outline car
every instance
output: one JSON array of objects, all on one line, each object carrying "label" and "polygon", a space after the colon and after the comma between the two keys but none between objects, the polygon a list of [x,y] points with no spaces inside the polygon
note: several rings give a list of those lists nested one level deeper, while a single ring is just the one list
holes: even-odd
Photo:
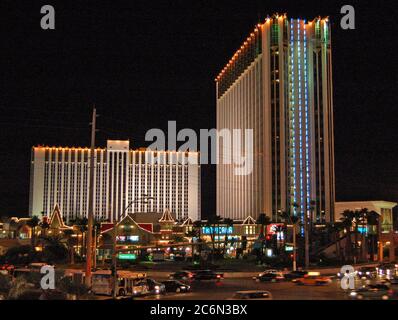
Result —
[{"label": "car", "polygon": [[255,278],[255,281],[260,282],[277,282],[284,281],[285,279],[283,274],[279,272],[274,272],[276,273],[264,273],[259,276]]},{"label": "car", "polygon": [[34,263],[30,263],[27,267],[28,268],[35,271],[37,270],[40,271],[42,267],[47,266],[55,267],[54,265],[50,265],[46,263],[38,262],[32,262]]},{"label": "car", "polygon": [[12,274],[15,269],[15,266],[10,264],[4,264],[0,266],[0,273],[3,274],[7,275],[8,274]]},{"label": "car", "polygon": [[231,300],[272,300],[272,295],[269,291],[259,290],[249,290],[245,291],[236,291],[232,298],[228,299]]},{"label": "car", "polygon": [[361,279],[371,279],[377,277],[376,267],[361,267],[356,273],[357,276]]},{"label": "car", "polygon": [[192,279],[193,275],[192,272],[186,271],[179,271],[169,274],[169,279],[174,280],[185,280]]},{"label": "car", "polygon": [[396,276],[393,276],[387,280],[391,285],[398,285],[398,276],[394,275]]},{"label": "car", "polygon": [[224,277],[222,273],[217,273],[211,270],[198,270],[200,271],[193,272],[193,274],[192,279],[197,281],[206,280],[214,280],[219,281],[223,279]]},{"label": "car", "polygon": [[383,276],[390,277],[395,275],[398,267],[398,264],[394,263],[381,263],[383,264],[379,264],[376,268],[377,273],[379,276]]},{"label": "car", "polygon": [[284,278],[287,280],[292,280],[296,279],[301,278],[308,274],[308,271],[294,271],[284,274]]},{"label": "car", "polygon": [[149,289],[149,293],[154,294],[163,294],[166,292],[165,285],[153,279],[147,278],[142,281],[145,283],[146,283]]},{"label": "car", "polygon": [[380,300],[378,299],[386,300],[390,299],[393,296],[394,292],[387,285],[383,284],[376,284],[374,285],[370,285],[362,287],[356,290],[354,290],[349,293],[349,297],[352,299],[362,300],[367,299],[373,299]]},{"label": "car", "polygon": [[260,273],[256,276],[253,277],[253,280],[255,280],[259,277],[260,277],[265,274],[275,273],[279,273],[280,271],[281,270],[273,269],[268,269],[264,270],[264,271]]},{"label": "car", "polygon": [[331,281],[330,277],[325,276],[321,276],[319,272],[308,272],[308,274],[301,278],[296,278],[298,279],[293,280],[293,282],[299,285],[325,285],[330,283]]},{"label": "car", "polygon": [[178,293],[183,292],[187,292],[191,290],[190,286],[179,281],[175,280],[166,280],[168,281],[163,281],[162,283],[165,287],[165,291],[168,292],[174,292]]}]

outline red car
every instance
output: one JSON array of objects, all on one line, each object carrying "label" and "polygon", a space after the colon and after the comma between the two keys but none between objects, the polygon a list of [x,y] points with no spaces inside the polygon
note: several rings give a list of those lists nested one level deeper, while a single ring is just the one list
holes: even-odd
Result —
[{"label": "red car", "polygon": [[14,265],[8,264],[4,264],[0,266],[0,271],[4,273],[5,272],[9,273],[10,274],[14,271],[15,267]]}]

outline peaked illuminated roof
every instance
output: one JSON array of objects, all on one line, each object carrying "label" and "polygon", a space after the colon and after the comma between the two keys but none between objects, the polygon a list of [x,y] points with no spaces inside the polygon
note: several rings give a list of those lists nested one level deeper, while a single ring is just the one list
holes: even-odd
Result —
[{"label": "peaked illuminated roof", "polygon": [[253,217],[249,216],[243,221],[242,225],[255,225],[256,223],[256,222]]},{"label": "peaked illuminated roof", "polygon": [[49,224],[50,228],[70,229],[74,229],[73,228],[66,225],[65,225],[61,215],[60,210],[58,204],[55,204],[54,209],[51,215],[49,220]]},{"label": "peaked illuminated roof", "polygon": [[189,216],[182,224],[182,226],[192,226],[193,224],[193,222],[191,218]]},{"label": "peaked illuminated roof", "polygon": [[165,222],[174,223],[175,221],[170,212],[168,209],[166,209],[163,214],[161,218],[160,217],[159,222]]}]

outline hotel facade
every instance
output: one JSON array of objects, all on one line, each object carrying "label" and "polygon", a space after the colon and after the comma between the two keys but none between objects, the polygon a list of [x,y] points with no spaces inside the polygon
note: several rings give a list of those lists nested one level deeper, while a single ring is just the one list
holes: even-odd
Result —
[{"label": "hotel facade", "polygon": [[[318,223],[333,221],[335,192],[334,162],[332,65],[330,20],[316,17],[312,22],[301,19],[291,19],[284,15],[275,15],[266,19],[264,23],[258,24],[216,79],[217,115],[217,129],[253,129],[254,136],[253,147],[253,170],[250,175],[236,176],[232,165],[220,163],[217,167],[217,213],[222,216],[234,219],[242,219],[250,215],[256,217],[261,213],[267,214],[274,222],[279,221],[279,212],[288,210],[296,215],[311,214],[313,222]],[[220,139],[218,150],[223,160],[223,143]]]},{"label": "hotel facade", "polygon": [[[200,166],[194,161],[188,161],[199,157],[197,152],[186,152],[135,150],[129,150],[129,141],[119,140],[107,140],[107,148],[95,148],[94,186],[94,218],[98,220],[118,221],[126,214],[131,214],[137,212],[163,212],[169,209],[177,219],[185,219],[190,218],[194,221],[200,219]],[[55,206],[58,205],[64,220],[68,222],[78,217],[87,217],[88,211],[89,177],[90,148],[32,147],[31,163],[30,198],[29,214],[38,216],[51,214]],[[146,195],[154,199],[146,202],[137,200]]]}]

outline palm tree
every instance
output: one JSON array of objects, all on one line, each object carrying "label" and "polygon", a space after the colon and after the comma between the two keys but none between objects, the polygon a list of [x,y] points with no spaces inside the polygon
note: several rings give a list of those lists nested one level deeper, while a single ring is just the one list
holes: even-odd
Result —
[{"label": "palm tree", "polygon": [[32,247],[35,247],[36,243],[36,227],[39,225],[40,221],[38,217],[36,216],[32,216],[32,218],[27,221],[27,225],[31,228],[32,231],[31,242]]},{"label": "palm tree", "polygon": [[193,238],[194,238],[198,237],[199,231],[196,229],[192,229],[185,233],[185,236],[190,239],[191,244],[191,248],[192,258],[194,257],[194,246]]},{"label": "palm tree", "polygon": [[333,223],[328,223],[326,226],[326,230],[328,235],[332,235],[331,242],[333,242],[335,244],[335,248],[336,256],[341,262],[340,248],[339,243],[340,245],[340,233],[343,229],[344,231],[344,226],[342,222],[331,222]]},{"label": "palm tree", "polygon": [[217,216],[212,216],[208,218],[206,225],[206,226],[210,228],[211,232],[212,248],[212,261],[214,261],[215,247],[215,242],[216,226],[217,228],[218,240],[219,238],[219,225],[222,220],[222,219],[220,216],[216,215]]},{"label": "palm tree", "polygon": [[373,211],[369,211],[366,218],[368,226],[368,237],[370,238],[371,248],[371,257],[372,261],[376,260],[374,258],[376,250],[376,243],[375,243],[377,239],[377,228],[379,221],[379,215],[377,212]]},{"label": "palm tree", "polygon": [[224,243],[223,254],[225,254],[226,248],[228,245],[228,229],[233,226],[233,220],[229,218],[225,218],[224,217],[223,222],[225,225],[226,226],[224,236]]},{"label": "palm tree", "polygon": [[358,210],[353,211],[351,210],[345,210],[342,215],[341,219],[344,225],[347,229],[348,234],[349,248],[352,248],[352,238],[351,240],[352,229],[354,229],[354,264],[356,264],[358,257],[357,247],[358,245],[358,230],[359,224],[363,217],[364,217],[364,212],[366,211]]},{"label": "palm tree", "polygon": [[[284,234],[285,232],[285,227],[281,225],[279,225],[275,227],[275,231],[276,235],[280,234]],[[285,235],[282,239],[282,245],[281,245],[283,248],[285,240]],[[280,246],[279,245],[277,249],[279,253],[279,250]]]},{"label": "palm tree", "polygon": [[[83,217],[85,218],[77,218],[74,220],[74,224],[78,227],[77,228],[81,235],[81,250],[79,253],[82,258],[84,255],[84,237],[88,227],[87,226],[88,222],[87,218]],[[79,248],[80,243],[79,239],[77,245]]]},{"label": "palm tree", "polygon": [[[264,239],[265,239],[265,227],[271,224],[271,220],[269,216],[268,216],[264,213],[260,213],[256,221],[256,223],[261,225],[261,228],[259,238]],[[264,240],[261,240],[261,255],[264,255]]]},{"label": "palm tree", "polygon": [[265,227],[271,224],[271,220],[269,216],[268,216],[264,213],[260,213],[256,221],[256,223],[261,225],[260,235],[261,233],[263,237],[264,235],[265,237]]},{"label": "palm tree", "polygon": [[[297,234],[296,228],[300,221],[299,217],[294,215],[289,211],[281,211],[280,215],[284,222],[286,230],[287,230],[287,223],[291,224],[293,229],[292,231],[293,235],[293,271],[296,271],[296,258],[297,254],[296,241],[296,232]],[[295,203],[294,206],[298,206]]]},{"label": "palm tree", "polygon": [[41,235],[44,237],[48,236],[47,235],[47,231],[50,227],[50,225],[47,220],[43,220],[45,221],[42,221],[39,225],[41,229]]},{"label": "palm tree", "polygon": [[360,246],[361,253],[360,257],[366,260],[367,260],[367,253],[366,230],[367,217],[369,213],[369,210],[366,208],[364,208],[360,210],[360,216],[358,221],[358,225],[361,224],[361,232],[360,232],[362,240],[361,241],[361,248]]},{"label": "palm tree", "polygon": [[193,226],[193,231],[196,231],[198,239],[197,252],[198,250],[199,255],[201,255],[202,247],[201,243],[202,239],[201,240],[202,228],[203,224],[201,220],[196,220],[198,221],[194,221]]},{"label": "palm tree", "polygon": [[67,245],[70,255],[70,264],[74,265],[74,254],[75,256],[74,247],[74,243],[73,239],[74,231],[70,229],[68,229],[63,232],[66,237],[67,241]]}]

